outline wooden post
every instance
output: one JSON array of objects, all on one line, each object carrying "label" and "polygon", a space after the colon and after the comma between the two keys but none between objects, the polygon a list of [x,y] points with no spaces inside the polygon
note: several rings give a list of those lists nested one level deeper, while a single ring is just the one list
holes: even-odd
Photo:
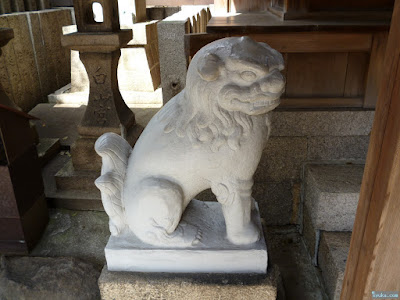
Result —
[{"label": "wooden post", "polygon": [[365,170],[355,222],[342,290],[341,299],[372,299],[372,291],[400,291],[400,138],[400,0],[396,0],[394,8],[384,63],[384,76],[380,88]]}]

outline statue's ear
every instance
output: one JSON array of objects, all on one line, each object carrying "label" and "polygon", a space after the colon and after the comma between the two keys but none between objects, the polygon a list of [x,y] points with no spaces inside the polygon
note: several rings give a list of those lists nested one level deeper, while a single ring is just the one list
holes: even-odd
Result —
[{"label": "statue's ear", "polygon": [[221,59],[217,55],[209,53],[208,53],[198,61],[197,68],[198,72],[202,79],[206,80],[207,81],[213,81],[217,79],[219,77],[220,73],[220,67],[223,63]]}]

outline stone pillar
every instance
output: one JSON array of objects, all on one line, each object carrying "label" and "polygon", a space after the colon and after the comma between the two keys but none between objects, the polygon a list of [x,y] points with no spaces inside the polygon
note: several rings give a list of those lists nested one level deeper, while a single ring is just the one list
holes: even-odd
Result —
[{"label": "stone pillar", "polygon": [[[132,38],[132,30],[119,30],[118,6],[117,1],[109,0],[78,0],[74,3],[78,32],[62,36],[63,46],[80,52],[80,57],[85,67],[90,83],[89,101],[83,118],[78,128],[80,137],[72,147],[71,152],[73,165],[75,170],[84,170],[99,171],[101,167],[101,160],[94,150],[94,143],[99,136],[106,132],[113,132],[122,135],[132,146],[138,136],[135,124],[135,116],[125,103],[118,88],[117,71],[118,63],[121,53],[120,48],[126,45]],[[103,23],[93,21],[92,2],[97,2],[101,4],[103,9]]]}]

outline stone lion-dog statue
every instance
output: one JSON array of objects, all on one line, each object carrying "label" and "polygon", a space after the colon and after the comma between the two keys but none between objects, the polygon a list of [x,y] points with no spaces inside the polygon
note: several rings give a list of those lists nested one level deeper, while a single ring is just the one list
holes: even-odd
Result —
[{"label": "stone lion-dog statue", "polygon": [[260,239],[260,232],[251,219],[251,212],[254,207],[254,200],[251,196],[254,174],[269,136],[270,126],[268,113],[279,105],[280,97],[284,90],[285,81],[280,72],[284,67],[282,55],[264,43],[256,42],[247,37],[233,37],[215,41],[202,48],[193,58],[188,69],[186,87],[166,104],[150,121],[133,148],[120,136],[112,133],[106,133],[97,140],[95,147],[103,162],[101,176],[94,182],[101,192],[103,205],[110,219],[110,230],[112,235],[118,235],[127,227],[143,242],[157,246],[186,247],[198,244],[202,238],[201,228],[180,221],[183,212],[193,198],[202,191],[211,188],[221,206],[226,226],[226,237],[232,243],[238,245],[252,244]]}]

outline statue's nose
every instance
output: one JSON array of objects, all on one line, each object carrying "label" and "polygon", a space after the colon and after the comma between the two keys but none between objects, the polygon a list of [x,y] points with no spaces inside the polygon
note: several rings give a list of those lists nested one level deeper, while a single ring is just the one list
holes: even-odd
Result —
[{"label": "statue's nose", "polygon": [[260,81],[260,86],[262,91],[265,92],[277,93],[283,90],[283,89],[285,85],[285,79],[283,75],[276,69],[271,73]]}]

